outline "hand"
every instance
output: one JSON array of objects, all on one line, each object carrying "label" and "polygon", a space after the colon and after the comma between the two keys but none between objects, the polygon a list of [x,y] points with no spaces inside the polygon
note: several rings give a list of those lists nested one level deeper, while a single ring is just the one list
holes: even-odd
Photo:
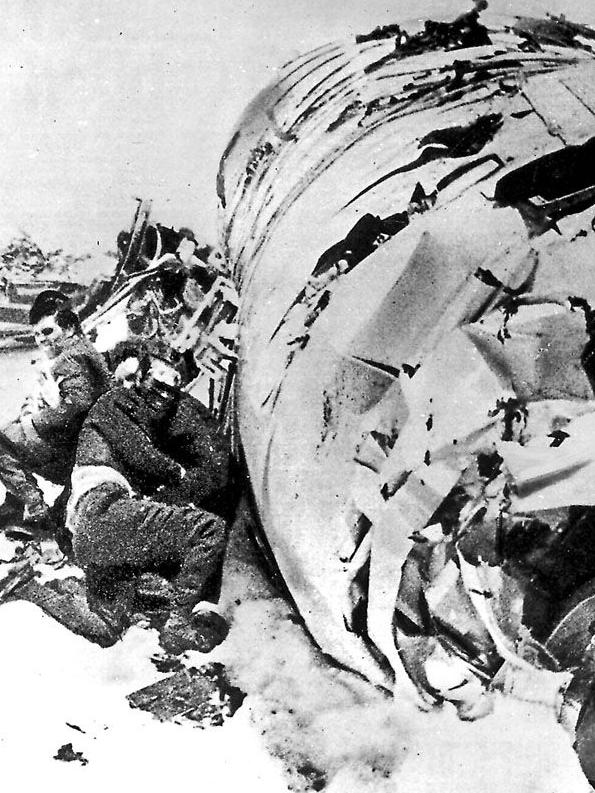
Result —
[{"label": "hand", "polygon": [[60,390],[60,383],[64,378],[54,378],[50,376],[43,379],[40,388],[40,394],[43,401],[47,406],[54,408],[58,407],[61,401],[62,397]]},{"label": "hand", "polygon": [[183,480],[186,476],[186,470],[183,466],[179,465],[179,476],[180,480]]}]

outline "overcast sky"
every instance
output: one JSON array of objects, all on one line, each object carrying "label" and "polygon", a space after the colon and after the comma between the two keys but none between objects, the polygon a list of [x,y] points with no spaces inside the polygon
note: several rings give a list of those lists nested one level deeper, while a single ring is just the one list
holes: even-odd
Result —
[{"label": "overcast sky", "polygon": [[[216,222],[215,176],[219,157],[238,117],[255,93],[275,77],[278,67],[294,55],[328,41],[366,31],[379,24],[431,16],[449,19],[472,4],[461,0],[217,0],[11,0],[2,4],[2,45],[0,49],[0,133],[3,142],[0,163],[0,239],[20,228],[30,231],[44,246],[60,246],[76,251],[113,247],[116,231],[129,225],[135,195],[154,198],[155,215],[172,225],[190,225],[207,238],[214,239]],[[490,11],[520,13],[566,10],[571,19],[595,23],[594,0],[491,0]]]}]

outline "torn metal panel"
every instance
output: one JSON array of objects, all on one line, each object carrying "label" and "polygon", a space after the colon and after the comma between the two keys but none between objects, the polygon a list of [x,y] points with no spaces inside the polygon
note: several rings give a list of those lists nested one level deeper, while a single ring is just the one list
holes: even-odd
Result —
[{"label": "torn metal panel", "polygon": [[565,430],[569,436],[560,447],[552,447],[549,436],[536,437],[523,447],[513,444],[500,444],[498,449],[515,482],[516,492],[512,499],[512,503],[518,512],[539,511],[556,507],[568,507],[574,504],[595,505],[595,492],[590,486],[595,470],[592,447],[592,440],[595,429],[595,415],[590,413],[567,424]]},{"label": "torn metal panel", "polygon": [[[566,145],[577,145],[583,143],[592,133],[594,126],[595,119],[592,108],[588,106],[576,92],[563,79],[554,83],[545,75],[538,75],[533,77],[522,89],[523,94],[527,99],[531,106],[542,120],[548,131],[552,136],[559,139]],[[568,81],[571,85],[577,79],[575,70],[568,69]],[[581,72],[579,85],[582,85],[586,75]]]},{"label": "torn metal panel", "polygon": [[[590,228],[592,214],[588,211],[581,219],[580,225],[585,229],[585,234],[571,239],[575,235],[551,236],[547,243],[539,247],[539,266],[535,273],[532,292],[543,303],[555,303],[572,307],[568,301],[570,296],[581,297],[591,304],[595,306],[595,273],[592,265],[594,249],[595,237]],[[572,255],[568,255],[565,250],[570,237],[572,244]]]},{"label": "torn metal panel", "polygon": [[[543,644],[553,624],[555,554],[569,548],[573,563],[592,516],[564,505],[559,516],[520,512],[515,480],[499,447],[524,449],[541,436],[549,454],[561,454],[573,437],[569,424],[586,411],[592,394],[580,359],[588,339],[584,318],[568,297],[595,302],[591,280],[593,190],[590,150],[593,55],[585,31],[562,20],[488,30],[489,40],[463,41],[456,25],[475,25],[461,18],[452,28],[426,27],[419,37],[403,37],[401,27],[320,52],[289,66],[242,128],[244,160],[226,163],[225,241],[241,292],[238,418],[262,523],[280,570],[316,642],[339,661],[392,688],[387,668],[414,698],[454,701],[463,719],[487,712],[492,686],[546,704],[556,715],[566,677]],[[431,556],[432,580],[454,565],[466,572],[430,606],[419,594],[432,585],[421,548],[435,544],[442,550]],[[381,244],[369,237],[363,255],[349,256],[348,234],[372,219],[399,221]],[[290,134],[261,166],[243,193],[241,172],[252,151],[271,137],[276,126]],[[564,586],[569,592],[579,579],[565,565]],[[427,537],[428,525],[438,527],[442,540]],[[543,485],[552,506],[561,496]]]},{"label": "torn metal panel", "polygon": [[435,50],[454,50],[486,46],[492,44],[487,28],[479,22],[480,14],[488,5],[481,0],[476,0],[473,10],[461,15],[451,22],[438,22],[431,20],[426,20],[424,24],[424,30],[411,36],[403,29],[398,28],[395,37],[395,52],[368,67],[370,72],[380,68],[391,59],[400,59],[421,54]]},{"label": "torn metal panel", "polygon": [[595,101],[592,95],[591,88],[592,82],[595,76],[595,68],[586,65],[581,69],[569,69],[567,74],[563,76],[563,83],[571,94],[590,112],[592,117],[595,115]]},{"label": "torn metal panel", "polygon": [[[443,233],[427,232],[422,236],[415,251],[392,289],[363,332],[351,343],[349,353],[362,359],[373,360],[396,367],[404,362],[416,364],[443,334],[472,317],[493,294],[493,289],[472,276],[478,266],[486,264],[490,257],[490,248],[484,239],[468,237],[464,232],[455,237],[448,231],[462,220],[455,208],[440,214],[436,219]],[[512,215],[503,214],[499,218],[501,225],[490,229],[496,246],[505,224],[508,229],[508,240],[521,243],[524,236],[520,225]],[[516,259],[498,256],[499,280],[517,284]],[[492,216],[490,211],[481,206],[467,206],[467,220],[473,215],[477,224],[489,223]],[[526,264],[522,261],[520,266],[526,275]]]},{"label": "torn metal panel", "polygon": [[524,38],[531,47],[537,49],[545,45],[555,45],[560,47],[592,49],[590,43],[595,37],[593,31],[590,27],[572,22],[563,16],[548,15],[546,19],[531,17],[518,16],[512,29],[518,35]]},{"label": "torn metal panel", "polygon": [[[381,519],[376,522],[373,529],[369,585],[368,616],[368,630],[370,637],[390,662],[397,675],[398,681],[404,686],[404,671],[395,642],[393,630],[393,616],[399,588],[399,577],[394,575],[394,570],[400,570],[405,561],[410,544],[409,535],[423,528],[460,476],[460,471],[441,464],[435,464],[408,477],[407,481],[385,505]],[[395,531],[395,525],[400,529]]]},{"label": "torn metal panel", "polygon": [[380,177],[362,190],[348,202],[347,207],[386,181],[402,173],[415,170],[433,161],[448,158],[462,158],[477,154],[493,139],[494,135],[502,124],[502,117],[500,113],[482,116],[464,127],[456,127],[434,130],[420,139],[418,146],[423,151],[415,160],[396,168]]},{"label": "torn metal panel", "polygon": [[523,200],[538,197],[548,201],[553,201],[593,188],[595,181],[595,175],[593,155],[595,151],[595,138],[590,137],[579,145],[569,145],[551,152],[528,163],[502,177],[497,183],[494,198],[500,204],[506,206],[519,204]]},{"label": "torn metal panel", "polygon": [[477,322],[465,325],[464,331],[491,368],[511,390],[521,398],[529,400],[574,398],[590,399],[591,389],[580,360],[581,352],[585,343],[584,323],[582,317],[559,305],[546,303],[535,305],[521,305],[516,313],[507,320],[503,311],[495,310]]},{"label": "torn metal panel", "polygon": [[[498,400],[508,398],[515,393],[502,382],[490,366],[474,348],[459,328],[444,335],[431,353],[427,355],[418,373],[412,378],[401,383],[408,410],[408,420],[403,427],[383,469],[383,474],[394,476],[394,459],[398,454],[405,463],[404,468],[415,468],[425,457],[425,452],[429,451],[432,459],[457,459],[471,445],[495,424],[491,410]],[[456,385],[452,380],[452,371],[457,371]]]}]

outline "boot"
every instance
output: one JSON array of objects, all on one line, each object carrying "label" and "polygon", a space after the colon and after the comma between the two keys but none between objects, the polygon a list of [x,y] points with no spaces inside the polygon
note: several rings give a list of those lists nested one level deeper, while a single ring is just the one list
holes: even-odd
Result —
[{"label": "boot", "polygon": [[173,655],[178,655],[186,651],[192,650],[207,653],[223,642],[229,631],[229,626],[214,604],[202,602],[191,611],[182,607],[175,607],[160,633],[160,644],[165,651]]},{"label": "boot", "polygon": [[175,591],[173,585],[164,577],[156,573],[143,573],[136,579],[135,586],[135,598],[136,604],[140,610],[170,609],[174,603]]},{"label": "boot", "polygon": [[132,619],[135,623],[144,624],[159,631],[163,628],[170,615],[174,599],[174,589],[171,583],[165,578],[155,573],[143,573],[137,578],[135,583],[134,604],[135,614]]}]

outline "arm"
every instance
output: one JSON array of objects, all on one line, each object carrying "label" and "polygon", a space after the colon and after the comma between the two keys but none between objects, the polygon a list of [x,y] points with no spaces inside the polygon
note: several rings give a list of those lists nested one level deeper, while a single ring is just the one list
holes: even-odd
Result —
[{"label": "arm", "polygon": [[216,423],[204,408],[191,396],[186,395],[180,400],[176,413],[161,436],[162,448],[183,465],[186,470],[186,476],[171,491],[165,490],[160,498],[169,503],[177,503],[192,502],[196,505],[210,508],[210,502],[225,493],[229,482],[230,451],[228,441],[218,433]]},{"label": "arm", "polygon": [[227,458],[229,451],[228,444],[224,437],[219,434],[217,424],[206,408],[193,397],[187,394],[183,394],[173,415],[161,435],[160,442],[161,447],[188,469],[202,465],[205,458],[212,459]]},{"label": "arm", "polygon": [[128,478],[135,482],[140,482],[150,491],[162,485],[174,485],[182,479],[182,467],[172,458],[157,449],[146,434],[138,427],[131,424],[124,437],[118,438],[112,445],[112,449],[115,445],[115,455],[125,471]]},{"label": "arm", "polygon": [[159,486],[178,483],[182,476],[182,466],[168,454],[158,448],[153,440],[151,427],[142,398],[126,390],[119,389],[98,402],[93,411],[93,423],[97,423],[124,475],[148,490],[153,490]]},{"label": "arm", "polygon": [[20,419],[25,421],[25,432],[28,418],[36,432],[42,437],[73,429],[87,413],[97,398],[95,378],[88,361],[82,356],[69,358],[61,365],[56,366],[41,391],[42,400],[35,411],[28,405]]}]

